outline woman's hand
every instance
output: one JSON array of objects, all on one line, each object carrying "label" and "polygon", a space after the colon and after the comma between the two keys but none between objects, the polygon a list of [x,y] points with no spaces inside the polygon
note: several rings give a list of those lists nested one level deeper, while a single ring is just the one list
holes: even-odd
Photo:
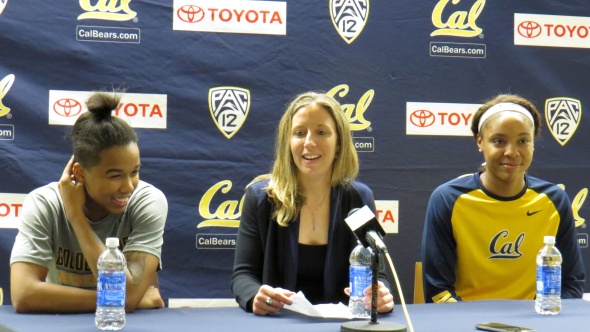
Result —
[{"label": "woman's hand", "polygon": [[66,216],[69,222],[72,222],[79,219],[84,220],[83,206],[85,202],[85,191],[84,184],[76,180],[73,169],[74,165],[74,156],[72,156],[64,169],[64,170],[58,184],[59,192],[66,212]]},{"label": "woman's hand", "polygon": [[286,304],[292,304],[291,296],[295,295],[295,292],[294,292],[280,288],[273,288],[267,285],[262,285],[257,293],[254,297],[252,306],[254,314],[259,315],[266,315],[273,314],[279,311]]},{"label": "woman's hand", "polygon": [[[378,291],[377,312],[382,313],[390,312],[394,307],[393,296],[390,291],[383,283],[384,282],[378,281]],[[371,305],[372,289],[372,284],[364,290],[365,297],[363,301],[367,306],[370,310]],[[350,288],[348,287],[344,290],[347,295],[350,295]]]}]

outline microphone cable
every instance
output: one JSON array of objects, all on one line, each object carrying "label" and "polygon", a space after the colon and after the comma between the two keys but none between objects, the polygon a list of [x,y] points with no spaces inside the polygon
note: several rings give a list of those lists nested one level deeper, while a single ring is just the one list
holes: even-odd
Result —
[{"label": "microphone cable", "polygon": [[405,302],[402,290],[399,281],[398,277],[391,258],[387,250],[386,252],[385,250],[384,254],[387,259],[388,262],[391,270],[393,274],[396,285],[401,302],[405,317],[407,321],[410,332],[414,332],[413,326],[408,313]]}]

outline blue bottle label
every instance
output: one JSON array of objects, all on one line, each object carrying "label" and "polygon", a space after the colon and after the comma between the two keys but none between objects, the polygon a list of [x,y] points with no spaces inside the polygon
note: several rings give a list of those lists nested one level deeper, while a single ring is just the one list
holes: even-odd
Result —
[{"label": "blue bottle label", "polygon": [[537,271],[536,288],[537,294],[548,295],[561,295],[561,267],[538,266]]},{"label": "blue bottle label", "polygon": [[350,266],[349,272],[351,293],[350,294],[351,297],[364,297],[364,289],[371,285],[372,281],[372,271],[370,267],[362,266]]},{"label": "blue bottle label", "polygon": [[126,284],[126,276],[125,272],[100,272],[99,270],[97,282],[97,306],[125,306]]}]

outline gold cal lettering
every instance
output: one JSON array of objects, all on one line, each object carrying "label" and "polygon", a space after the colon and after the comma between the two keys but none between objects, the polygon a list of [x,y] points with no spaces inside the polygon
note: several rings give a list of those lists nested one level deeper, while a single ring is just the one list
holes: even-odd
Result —
[{"label": "gold cal lettering", "polygon": [[577,194],[572,202],[572,208],[575,221],[575,226],[578,227],[585,223],[585,218],[583,218],[579,215],[579,211],[584,203],[588,193],[588,189],[584,188]]},{"label": "gold cal lettering", "polygon": [[[477,0],[467,14],[465,11],[456,11],[450,15],[446,22],[443,22],[442,14],[444,9],[451,0],[440,0],[435,7],[432,13],[432,23],[438,29],[432,32],[430,36],[437,36],[442,35],[464,37],[473,37],[481,34],[482,30],[475,24],[485,5],[485,0]],[[462,0],[452,0],[453,6],[457,4]]]},{"label": "gold cal lettering", "polygon": [[224,180],[219,182],[211,187],[203,196],[199,204],[199,214],[204,218],[209,219],[202,222],[198,225],[198,228],[215,226],[220,227],[239,227],[239,220],[241,209],[243,205],[243,196],[240,202],[233,200],[229,200],[221,203],[214,214],[210,212],[213,197],[220,191],[225,194],[232,188],[232,182],[228,180]]},{"label": "gold cal lettering", "polygon": [[[356,113],[354,104],[342,104],[341,106],[349,120],[351,130],[355,131],[359,131],[368,128],[372,123],[364,118],[364,113],[368,108],[374,96],[374,90],[371,89],[366,92],[359,100],[358,104],[356,106]],[[339,97],[345,97],[349,91],[349,87],[345,83],[337,86],[330,90],[327,94],[328,95],[335,98],[336,94]]]},{"label": "gold cal lettering", "polygon": [[129,8],[129,4],[131,0],[120,0],[120,5],[118,0],[98,0],[95,5],[91,5],[91,0],[79,0],[80,7],[87,12],[78,16],[78,20],[89,19],[93,19],[117,21],[125,21],[130,20],[136,17],[137,13]]},{"label": "gold cal lettering", "polygon": [[[582,207],[586,199],[588,193],[588,189],[586,188],[581,189],[572,201],[572,207],[573,215],[575,222],[575,227],[579,227],[584,224],[585,220],[585,218],[584,218],[579,215],[579,211]],[[561,184],[556,185],[565,191],[565,185]]]}]

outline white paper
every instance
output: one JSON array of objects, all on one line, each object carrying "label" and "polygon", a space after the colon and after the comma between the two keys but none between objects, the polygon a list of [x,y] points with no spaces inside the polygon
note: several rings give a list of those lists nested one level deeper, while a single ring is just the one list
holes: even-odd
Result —
[{"label": "white paper", "polygon": [[353,319],[357,319],[357,317],[353,317],[348,307],[342,303],[334,304],[324,304],[312,305],[305,297],[301,291],[290,298],[294,302],[290,305],[285,305],[284,309],[290,310],[296,312],[309,316],[315,317],[330,318]]}]

